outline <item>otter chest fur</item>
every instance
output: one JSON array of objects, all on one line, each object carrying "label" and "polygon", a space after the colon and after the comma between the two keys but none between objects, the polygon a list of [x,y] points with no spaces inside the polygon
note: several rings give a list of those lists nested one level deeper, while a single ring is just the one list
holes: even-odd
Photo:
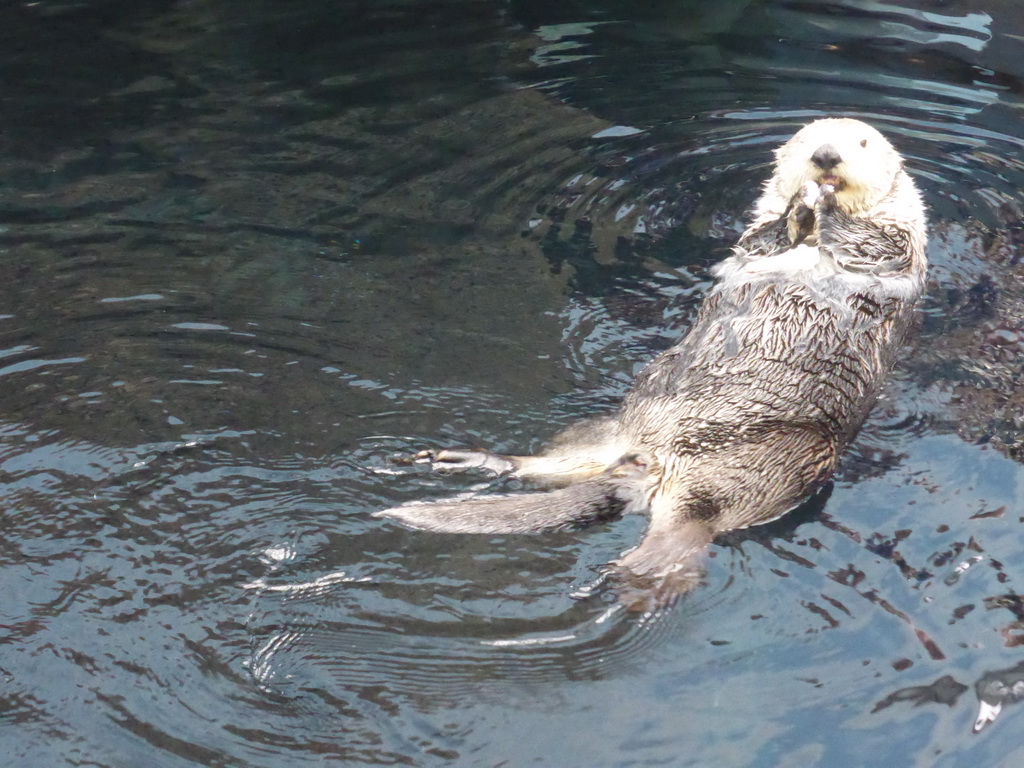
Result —
[{"label": "otter chest fur", "polygon": [[649,513],[650,525],[640,544],[607,567],[623,602],[646,609],[667,603],[699,582],[699,555],[718,533],[773,520],[800,503],[827,481],[875,402],[910,324],[925,278],[925,219],[920,197],[895,150],[877,130],[852,119],[822,119],[807,125],[777,151],[774,170],[732,255],[714,270],[717,279],[688,334],[640,373],[617,414],[580,423],[556,437],[548,451],[536,456],[502,456],[485,451],[453,449],[419,454],[437,469],[483,468],[522,477],[555,490],[411,503],[377,513],[417,528],[467,533],[509,533],[571,527],[629,512]]}]

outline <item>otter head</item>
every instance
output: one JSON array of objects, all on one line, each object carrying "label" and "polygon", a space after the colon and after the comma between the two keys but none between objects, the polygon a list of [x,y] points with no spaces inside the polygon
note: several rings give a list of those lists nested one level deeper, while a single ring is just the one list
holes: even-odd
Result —
[{"label": "otter head", "polygon": [[776,163],[773,183],[784,200],[792,200],[803,188],[807,180],[834,187],[838,205],[849,214],[860,214],[878,204],[891,192],[902,169],[902,160],[890,143],[874,128],[857,120],[845,118],[831,118],[818,120],[805,126],[776,151]]}]

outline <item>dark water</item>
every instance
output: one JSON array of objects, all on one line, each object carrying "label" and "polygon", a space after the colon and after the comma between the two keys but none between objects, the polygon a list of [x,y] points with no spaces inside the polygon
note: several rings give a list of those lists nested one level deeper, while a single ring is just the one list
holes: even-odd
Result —
[{"label": "dark water", "polygon": [[[484,766],[1011,766],[1024,764],[1024,708],[1005,692],[1024,676],[1022,572],[1024,245],[1024,23],[1015,2],[485,2],[344,2],[45,0],[0,5],[0,430],[1,434],[0,750],[10,766],[269,766],[390,764]],[[775,525],[728,537],[714,546],[705,586],[668,613],[645,623],[621,614],[593,590],[599,567],[638,539],[639,519],[556,536],[458,537],[411,532],[369,517],[378,508],[467,489],[486,480],[433,476],[394,460],[416,449],[459,442],[534,451],[563,424],[610,409],[641,365],[684,331],[707,285],[707,267],[726,254],[766,173],[771,150],[803,122],[828,112],[863,117],[887,133],[905,156],[933,214],[930,284],[919,333],[830,492]],[[977,733],[978,689],[1003,708]]]}]

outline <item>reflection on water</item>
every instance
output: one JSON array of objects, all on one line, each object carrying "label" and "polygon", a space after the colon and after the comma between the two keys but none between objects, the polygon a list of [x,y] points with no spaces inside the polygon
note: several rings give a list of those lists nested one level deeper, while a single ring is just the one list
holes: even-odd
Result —
[{"label": "reflection on water", "polygon": [[[1017,589],[1024,315],[1020,19],[1013,2],[837,2],[602,3],[282,3],[211,0],[182,4],[47,0],[0,7],[4,108],[0,114],[0,244],[7,277],[0,289],[0,498],[4,689],[0,741],[17,765],[573,765],[865,765],[1012,765],[1024,759],[1014,734],[1022,605]],[[707,267],[727,253],[770,165],[770,151],[803,122],[830,111],[866,119],[893,137],[933,212],[930,284],[918,334],[829,494],[775,525],[731,536],[714,547],[704,587],[659,620],[639,623],[602,600],[597,567],[637,540],[641,519],[548,537],[454,537],[404,531],[369,517],[376,509],[490,485],[488,478],[434,477],[395,458],[453,442],[532,452],[563,425],[612,408],[641,364],[684,332],[708,285]]]}]

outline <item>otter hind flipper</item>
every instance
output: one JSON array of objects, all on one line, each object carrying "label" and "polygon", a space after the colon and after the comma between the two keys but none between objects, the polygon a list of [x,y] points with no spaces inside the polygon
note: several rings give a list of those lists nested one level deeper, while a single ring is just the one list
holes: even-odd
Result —
[{"label": "otter hind flipper", "polygon": [[437,451],[429,450],[424,450],[416,454],[415,461],[429,463],[434,471],[453,472],[481,469],[489,471],[499,475],[509,474],[517,468],[517,457],[510,457],[478,449],[464,449],[450,448]]},{"label": "otter hind flipper", "polygon": [[598,478],[552,491],[469,497],[426,502],[413,502],[374,513],[375,517],[393,518],[412,528],[452,533],[522,533],[573,529],[597,522],[616,518],[627,512],[636,511],[638,494],[621,482],[606,478]]},{"label": "otter hind flipper", "polygon": [[510,475],[548,486],[567,484],[596,477],[621,465],[625,448],[617,436],[618,418],[604,416],[592,418],[571,426],[556,435],[547,451],[537,455],[503,455],[483,449],[453,448],[420,451],[412,458],[412,462],[429,464],[432,469],[442,472],[485,470],[498,475]]},{"label": "otter hind flipper", "polygon": [[713,538],[713,531],[708,525],[695,521],[679,521],[667,523],[655,519],[640,544],[610,564],[607,569],[608,577],[620,603],[632,611],[649,614],[671,606],[682,596],[700,584],[703,570],[700,560]]},{"label": "otter hind flipper", "polygon": [[503,455],[480,449],[449,448],[436,451],[432,450],[421,450],[413,459],[413,463],[428,463],[435,472],[458,472],[484,470],[499,475],[511,475],[531,480],[544,485],[555,485],[569,483],[598,475],[617,465],[609,453],[603,456],[584,450],[563,453],[555,452],[531,456]]}]

